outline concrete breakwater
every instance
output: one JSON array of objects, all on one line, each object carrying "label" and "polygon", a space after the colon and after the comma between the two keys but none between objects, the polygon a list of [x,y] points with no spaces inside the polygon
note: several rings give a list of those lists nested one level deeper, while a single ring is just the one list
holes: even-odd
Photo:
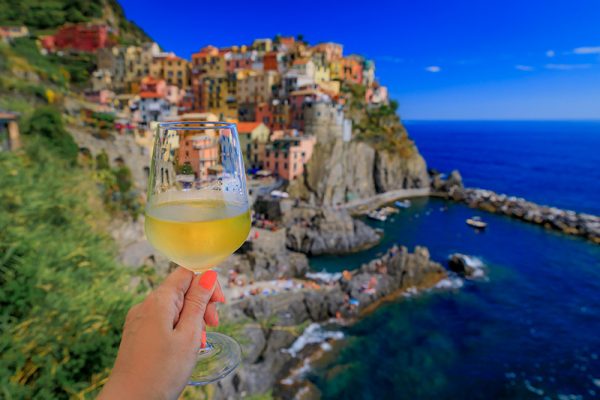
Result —
[{"label": "concrete breakwater", "polygon": [[600,244],[600,217],[594,215],[556,208],[537,204],[522,198],[496,193],[490,190],[475,188],[464,188],[461,177],[458,171],[453,171],[448,179],[444,180],[438,175],[434,175],[432,179],[431,195],[449,199],[466,204],[470,207],[493,213],[504,215],[571,235],[583,237],[595,243]]}]

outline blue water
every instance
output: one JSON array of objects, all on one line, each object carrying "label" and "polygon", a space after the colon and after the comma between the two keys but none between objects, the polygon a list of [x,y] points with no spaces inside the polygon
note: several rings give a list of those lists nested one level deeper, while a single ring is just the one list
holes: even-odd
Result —
[{"label": "blue water", "polygon": [[480,187],[527,198],[535,202],[600,215],[600,122],[576,122],[554,121],[550,122],[528,121],[443,121],[437,122],[409,121],[405,123],[410,136],[414,139],[420,151],[430,166],[444,172],[455,168],[462,172],[466,186]]},{"label": "blue water", "polygon": [[[382,244],[365,252],[341,257],[326,256],[311,258],[313,269],[339,270],[355,268],[397,242],[407,246],[424,245],[429,248],[432,258],[444,263],[450,253],[460,252],[477,256],[486,264],[485,280],[464,281],[464,287],[448,292],[434,291],[387,304],[354,325],[344,329],[346,340],[308,376],[328,398],[373,399],[397,398],[402,399],[494,399],[498,398],[581,399],[600,398],[600,247],[589,242],[504,217],[470,209],[464,205],[425,198],[414,200],[412,206],[385,223],[366,221],[385,230]],[[598,213],[598,185],[579,175],[576,180],[585,182],[585,188],[570,194],[565,188],[572,184],[568,179],[556,181],[557,190],[530,189],[545,179],[542,170],[556,172],[563,154],[573,154],[580,145],[566,141],[554,148],[554,156],[546,158],[546,167],[530,168],[517,177],[501,171],[512,171],[523,156],[517,134],[510,139],[517,155],[504,157],[505,162],[481,163],[481,156],[496,146],[509,155],[509,148],[484,131],[485,152],[470,151],[475,145],[472,129],[464,132],[452,127],[452,137],[460,137],[465,147],[428,142],[425,138],[440,127],[432,123],[433,127],[422,126],[418,135],[409,124],[409,129],[431,166],[446,170],[456,167],[461,169],[468,185],[485,187],[555,205]],[[466,227],[465,218],[480,214],[490,225],[483,234]],[[571,171],[587,171],[598,176],[583,158],[569,167]],[[572,136],[588,138],[588,145],[596,140],[576,131]],[[521,136],[521,142],[531,142],[525,130]],[[538,144],[547,140],[535,133]],[[452,165],[449,160],[456,159],[459,166]],[[466,151],[461,159],[455,152]],[[505,128],[494,127],[493,133]],[[538,182],[529,184],[527,179]]]}]

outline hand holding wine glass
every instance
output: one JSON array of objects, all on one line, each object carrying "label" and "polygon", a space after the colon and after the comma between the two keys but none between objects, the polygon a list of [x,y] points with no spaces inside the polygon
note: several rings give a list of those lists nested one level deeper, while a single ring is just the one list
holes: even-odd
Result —
[{"label": "hand holding wine glass", "polygon": [[109,379],[98,399],[149,399],[153,398],[168,399],[176,399],[184,387],[196,364],[197,359],[196,354],[200,350],[204,325],[214,326],[219,323],[214,302],[224,302],[224,296],[217,281],[217,274],[213,271],[209,271],[204,274],[195,276],[191,271],[179,267],[169,275],[163,284],[147,296],[143,302],[131,308],[127,316],[122,339],[117,358]]},{"label": "hand holding wine glass", "polygon": [[[146,232],[148,239],[153,246],[179,265],[197,273],[209,270],[224,260],[243,244],[248,235],[251,223],[246,181],[241,149],[235,124],[224,122],[202,122],[183,121],[158,123],[148,185],[148,198],[146,210]],[[221,379],[235,369],[241,360],[241,352],[239,344],[229,337],[218,333],[206,333],[206,346],[197,353],[198,363],[188,384],[203,385]]]}]

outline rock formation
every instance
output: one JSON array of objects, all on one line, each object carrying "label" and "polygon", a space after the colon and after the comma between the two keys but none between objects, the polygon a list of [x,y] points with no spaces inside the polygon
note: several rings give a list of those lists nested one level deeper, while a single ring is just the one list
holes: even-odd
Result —
[{"label": "rock formation", "polygon": [[[410,288],[423,288],[432,287],[447,276],[445,269],[439,264],[430,260],[427,248],[417,247],[414,253],[409,253],[406,247],[392,249],[380,259],[372,261],[335,282],[323,286],[319,289],[307,289],[282,293],[278,295],[250,297],[232,304],[221,313],[232,323],[238,323],[243,327],[239,334],[244,356],[243,364],[234,373],[217,383],[214,395],[214,399],[236,399],[243,396],[264,393],[273,387],[275,396],[281,386],[280,381],[299,360],[283,350],[291,346],[308,322],[320,322],[336,316],[338,312],[347,317],[356,317],[363,311],[394,294]],[[358,305],[350,305],[348,301],[351,298],[358,301]]]},{"label": "rock formation", "polygon": [[424,159],[416,150],[407,157],[384,150],[376,150],[367,143],[356,141],[345,142],[338,138],[327,142],[318,142],[314,150],[312,157],[307,166],[304,176],[291,183],[289,190],[292,195],[303,199],[313,204],[334,205],[344,203],[353,199],[369,197],[375,194],[391,190],[399,189],[428,187],[429,180]]},{"label": "rock formation", "polygon": [[298,207],[291,210],[286,216],[288,223],[286,243],[288,248],[310,255],[329,254],[338,254],[356,251],[370,247],[378,243],[381,236],[372,228],[361,221],[353,218],[345,211],[326,207],[319,208],[305,207]]}]

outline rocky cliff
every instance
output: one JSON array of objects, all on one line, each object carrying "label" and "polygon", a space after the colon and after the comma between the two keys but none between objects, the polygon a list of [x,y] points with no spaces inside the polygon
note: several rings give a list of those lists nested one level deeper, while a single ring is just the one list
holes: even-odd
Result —
[{"label": "rocky cliff", "polygon": [[298,207],[293,209],[285,216],[289,221],[286,244],[288,248],[308,255],[331,254],[338,254],[358,251],[373,246],[379,242],[380,236],[375,230],[359,220],[353,219],[347,211],[324,207],[317,208],[307,207]]},{"label": "rocky cliff", "polygon": [[304,199],[312,204],[335,205],[359,198],[365,198],[381,192],[398,189],[421,188],[429,186],[429,179],[425,161],[416,149],[407,156],[392,151],[376,149],[368,143],[357,141],[344,142],[341,138],[324,143],[318,143],[308,164],[304,176],[291,183],[289,190],[292,195]]}]

